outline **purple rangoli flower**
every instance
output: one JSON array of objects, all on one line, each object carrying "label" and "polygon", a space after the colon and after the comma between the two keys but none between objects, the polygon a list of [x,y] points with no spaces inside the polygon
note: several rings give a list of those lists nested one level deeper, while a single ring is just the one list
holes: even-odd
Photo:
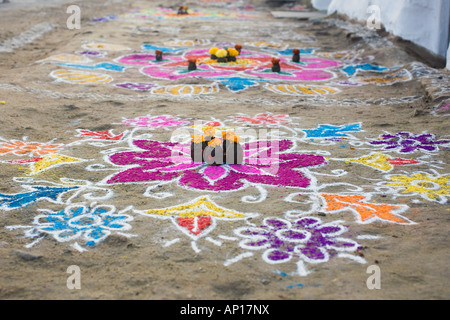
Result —
[{"label": "purple rangoli flower", "polygon": [[115,84],[115,86],[126,89],[137,91],[149,91],[158,86],[152,83],[135,83],[127,82],[125,83],[121,83]]},{"label": "purple rangoli flower", "polygon": [[106,52],[102,51],[85,50],[78,53],[84,56],[97,57],[104,57],[108,54]]},{"label": "purple rangoli flower", "polygon": [[370,141],[369,144],[376,145],[384,146],[384,150],[396,150],[400,153],[412,153],[418,150],[434,152],[439,150],[439,145],[445,144],[449,144],[450,140],[436,140],[435,135],[431,134],[420,134],[416,135],[408,132],[400,132],[396,134],[385,134],[380,136],[378,140]]},{"label": "purple rangoli flower", "polygon": [[190,156],[190,144],[184,144],[146,140],[138,140],[133,143],[139,149],[136,151],[116,153],[108,159],[117,166],[127,166],[126,170],[114,175],[107,179],[107,184],[158,181],[177,181],[180,186],[197,190],[216,191],[233,191],[244,188],[251,184],[260,184],[285,187],[306,188],[310,185],[310,179],[298,169],[323,165],[326,163],[325,157],[314,155],[287,153],[293,144],[290,140],[272,141],[261,141],[244,144],[244,163],[237,165],[226,164],[215,166],[210,166],[203,163],[194,163]]},{"label": "purple rangoli flower", "polygon": [[244,239],[240,241],[241,248],[248,250],[264,250],[263,259],[268,263],[275,264],[287,262],[294,258],[302,260],[309,263],[320,263],[328,261],[330,257],[339,252],[354,252],[360,248],[359,244],[350,239],[338,237],[348,229],[337,223],[331,223],[323,224],[319,218],[311,217],[303,217],[292,222],[279,218],[265,218],[262,225],[258,227],[242,227],[235,230],[236,234]]}]

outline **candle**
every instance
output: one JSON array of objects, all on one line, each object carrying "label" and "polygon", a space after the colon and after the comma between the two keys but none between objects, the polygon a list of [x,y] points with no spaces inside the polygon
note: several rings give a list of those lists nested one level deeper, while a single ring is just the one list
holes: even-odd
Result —
[{"label": "candle", "polygon": [[222,142],[219,138],[215,138],[210,141],[209,141],[207,146],[204,151],[204,160],[207,164],[212,165],[218,165],[223,164],[223,153]]},{"label": "candle", "polygon": [[280,72],[281,70],[280,64],[279,63],[280,59],[276,58],[272,58],[272,72]]},{"label": "candle", "polygon": [[191,159],[195,162],[204,162],[203,154],[204,150],[203,144],[204,140],[204,136],[202,135],[192,135],[191,140]]},{"label": "candle", "polygon": [[162,51],[160,50],[155,50],[155,57],[157,61],[162,61]]},{"label": "candle", "polygon": [[238,136],[232,131],[225,131],[227,132],[222,132],[222,136],[224,141],[223,143],[224,157],[223,155],[224,163],[233,164],[243,164],[243,149],[240,144],[241,140],[239,136]]},{"label": "candle", "polygon": [[211,126],[209,126],[204,129],[203,128],[204,144],[203,149],[205,149],[209,141],[210,142],[213,138],[214,140],[215,132],[215,128]]},{"label": "candle", "polygon": [[300,62],[300,50],[298,49],[293,49],[293,54],[292,61],[294,62],[298,62],[296,63]]},{"label": "candle", "polygon": [[197,65],[196,64],[197,60],[194,58],[189,58],[188,61],[189,61],[188,68],[189,71],[192,71],[197,69]]},{"label": "candle", "polygon": [[188,14],[188,7],[186,6],[179,6],[177,14],[181,15]]}]

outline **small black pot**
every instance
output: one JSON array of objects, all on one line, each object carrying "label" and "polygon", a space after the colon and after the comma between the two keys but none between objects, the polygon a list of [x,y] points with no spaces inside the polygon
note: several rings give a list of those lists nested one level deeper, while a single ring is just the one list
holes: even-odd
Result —
[{"label": "small black pot", "polygon": [[207,146],[204,151],[204,162],[205,162],[209,165],[219,165],[223,164],[223,152],[224,154],[223,148],[219,146],[215,147]]},{"label": "small black pot", "polygon": [[223,142],[223,147],[225,151],[223,157],[223,162],[229,164],[242,164],[243,162],[243,149],[241,145],[239,143],[233,142],[227,140]]},{"label": "small black pot", "polygon": [[194,163],[200,163],[204,162],[203,151],[204,153],[203,143],[193,143],[192,141],[191,146],[191,158]]},{"label": "small black pot", "polygon": [[188,70],[191,71],[196,70],[197,68],[197,66],[195,62],[189,61]]}]

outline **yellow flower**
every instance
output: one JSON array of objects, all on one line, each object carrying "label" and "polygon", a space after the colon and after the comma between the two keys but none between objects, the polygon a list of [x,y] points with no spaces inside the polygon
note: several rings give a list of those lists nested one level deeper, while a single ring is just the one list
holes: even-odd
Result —
[{"label": "yellow flower", "polygon": [[191,140],[194,143],[200,143],[204,141],[204,136],[202,135],[192,135]]},{"label": "yellow flower", "polygon": [[215,135],[215,128],[213,127],[206,127],[203,131],[205,136],[211,137]]},{"label": "yellow flower", "polygon": [[219,49],[216,47],[212,47],[209,51],[210,54],[215,55]]},{"label": "yellow flower", "polygon": [[222,134],[223,139],[226,140],[232,141],[236,143],[239,143],[241,141],[240,137],[235,134],[235,132],[231,131],[223,131]]},{"label": "yellow flower", "polygon": [[228,55],[228,51],[224,49],[219,49],[216,53],[215,55],[219,58],[223,58],[227,56]]},{"label": "yellow flower", "polygon": [[417,173],[410,176],[402,175],[395,176],[391,176],[387,179],[394,181],[386,185],[396,187],[403,189],[402,193],[418,193],[429,200],[434,200],[438,201],[444,197],[450,195],[450,191],[449,180],[448,175],[444,176],[433,177],[426,174],[421,173]]},{"label": "yellow flower", "polygon": [[228,48],[228,54],[233,57],[235,57],[239,55],[239,51],[234,48]]},{"label": "yellow flower", "polygon": [[213,147],[213,148],[221,146],[222,142],[219,138],[214,138],[216,139],[212,139],[209,143],[208,141],[208,146]]}]

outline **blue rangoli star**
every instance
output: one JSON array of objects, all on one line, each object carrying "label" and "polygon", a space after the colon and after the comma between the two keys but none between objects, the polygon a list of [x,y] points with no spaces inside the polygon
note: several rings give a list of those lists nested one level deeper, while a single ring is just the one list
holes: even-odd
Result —
[{"label": "blue rangoli star", "polygon": [[175,48],[161,47],[149,44],[144,44],[140,47],[142,47],[142,50],[149,51],[154,51],[159,50],[163,52],[164,53],[175,53],[186,50],[184,49],[186,48]]},{"label": "blue rangoli star", "polygon": [[77,64],[63,63],[59,63],[57,64],[63,66],[67,67],[92,70],[98,69],[102,69],[110,71],[114,71],[123,72],[126,68],[126,67],[116,64],[104,62],[92,66],[88,65]]},{"label": "blue rangoli star", "polygon": [[340,70],[343,72],[348,76],[350,77],[358,73],[359,71],[360,70],[367,71],[384,72],[389,70],[389,68],[379,66],[366,63],[366,64],[351,65],[343,68]]},{"label": "blue rangoli star", "polygon": [[210,79],[218,82],[226,86],[227,89],[233,92],[238,92],[246,89],[253,86],[257,86],[259,85],[258,80],[238,77],[231,77],[227,78],[212,78]]},{"label": "blue rangoli star", "polygon": [[306,138],[317,138],[340,137],[348,137],[347,132],[357,132],[361,131],[361,123],[356,123],[354,124],[348,124],[339,126],[335,126],[326,124],[321,124],[315,129],[303,130],[306,134]]},{"label": "blue rangoli star", "polygon": [[[309,55],[313,54],[316,49],[314,48],[304,48],[300,49],[300,54],[303,55]],[[280,50],[276,50],[276,52],[282,55],[292,55],[293,53],[293,49],[291,48],[287,48],[289,49]]]},{"label": "blue rangoli star", "polygon": [[0,210],[11,210],[23,207],[43,199],[46,199],[50,201],[57,202],[61,195],[72,190],[78,189],[78,187],[60,187],[38,186],[28,188],[32,190],[30,192],[15,194],[0,194]]}]

